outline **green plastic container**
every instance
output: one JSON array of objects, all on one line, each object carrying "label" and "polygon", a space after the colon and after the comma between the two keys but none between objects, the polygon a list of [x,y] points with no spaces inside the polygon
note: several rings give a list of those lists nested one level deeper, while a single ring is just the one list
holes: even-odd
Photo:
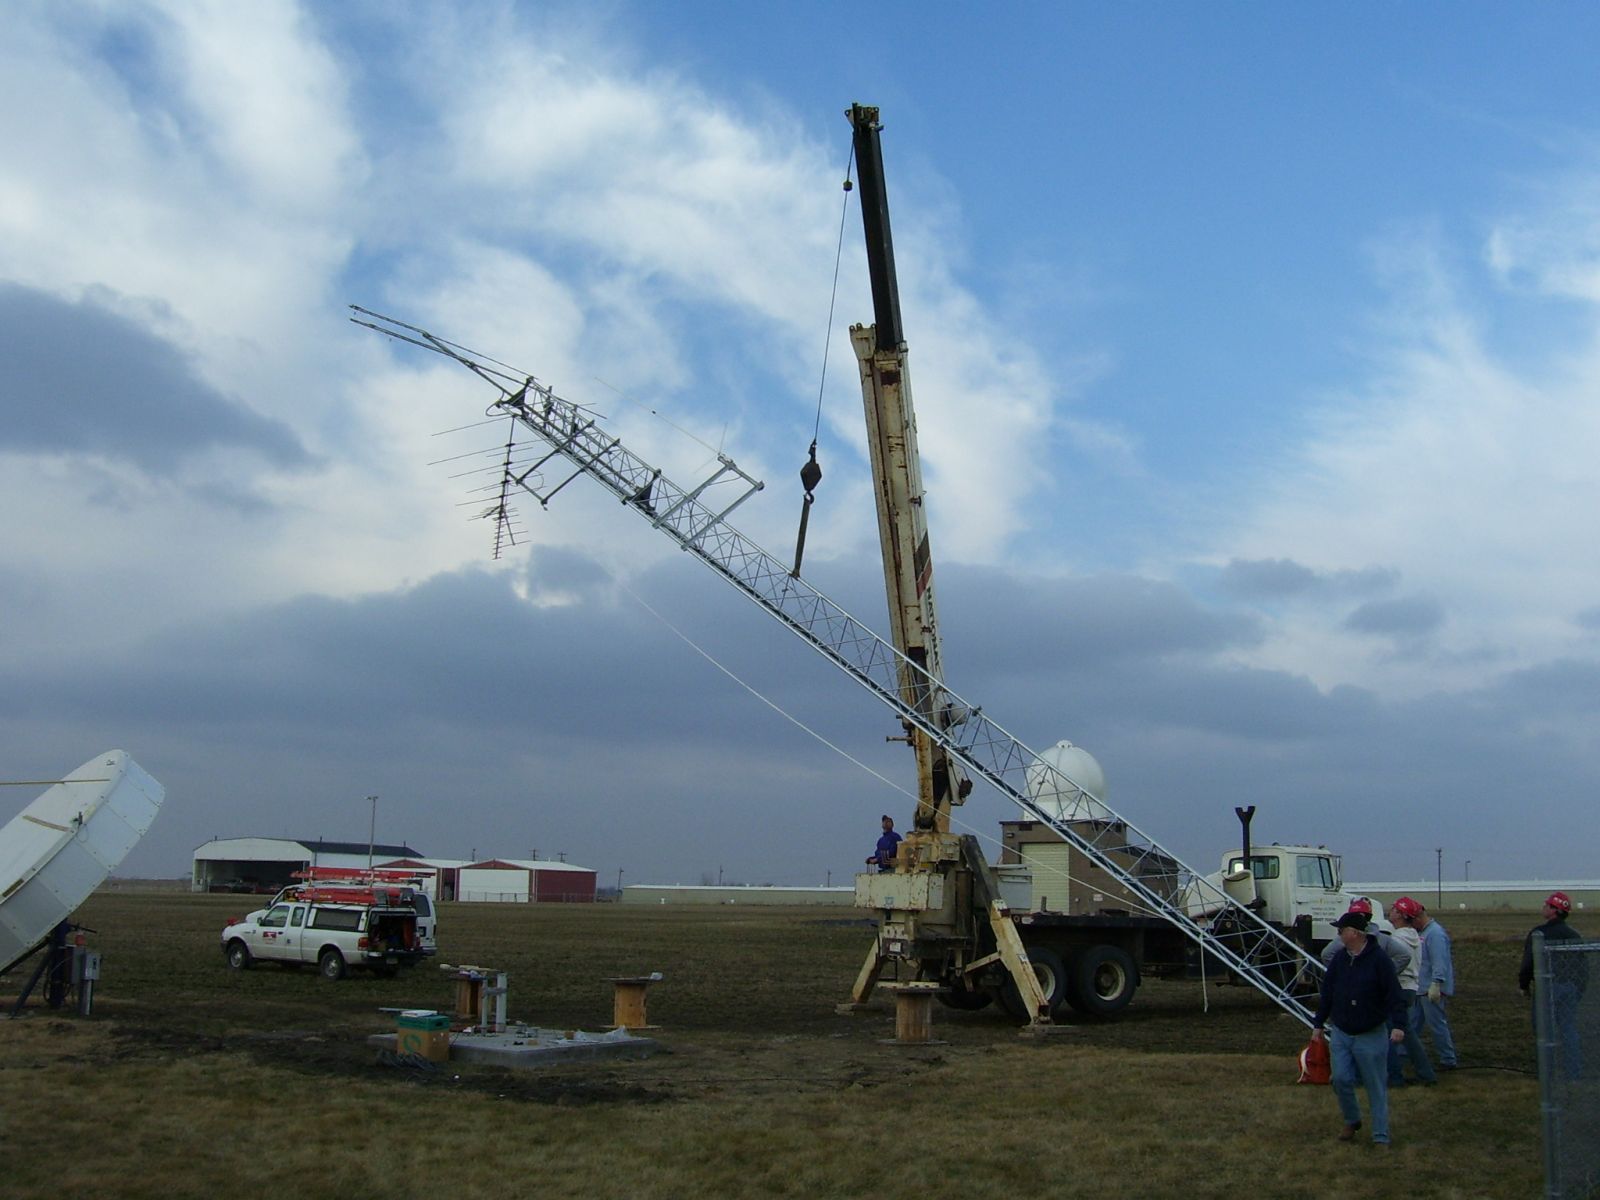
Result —
[{"label": "green plastic container", "polygon": [[410,1010],[399,1013],[396,1023],[399,1029],[425,1031],[448,1030],[451,1021],[447,1015],[429,1010]]}]

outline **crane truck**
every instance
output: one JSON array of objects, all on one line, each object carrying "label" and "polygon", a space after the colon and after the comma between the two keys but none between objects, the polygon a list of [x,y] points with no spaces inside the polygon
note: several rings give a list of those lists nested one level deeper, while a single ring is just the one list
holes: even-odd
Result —
[{"label": "crane truck", "polygon": [[[878,933],[852,988],[851,1005],[864,1004],[887,967],[937,985],[952,1006],[977,1009],[997,997],[1017,1018],[1042,1027],[1066,1006],[1103,1015],[1125,1006],[1144,971],[1208,971],[1253,986],[1301,1023],[1312,1023],[1302,997],[1304,982],[1322,968],[1311,952],[1313,926],[1338,910],[1337,858],[1320,847],[1277,847],[1225,855],[1222,871],[1201,876],[1107,804],[1094,759],[1070,744],[1039,755],[946,685],[940,656],[927,525],[883,174],[878,109],[854,104],[848,112],[858,165],[875,320],[850,331],[861,374],[892,638],[882,638],[808,583],[796,563],[793,570],[734,528],[727,518],[764,487],[724,453],[698,485],[681,486],[603,427],[597,413],[562,397],[534,376],[406,322],[353,305],[353,322],[456,361],[495,390],[487,415],[505,417],[543,447],[535,459],[515,458],[509,438],[496,498],[481,514],[496,521],[497,545],[509,520],[508,496],[525,492],[544,506],[579,475],[590,479],[812,647],[892,711],[917,759],[918,788],[912,824],[890,872],[857,877],[857,901],[878,916]],[[989,864],[973,834],[952,831],[951,811],[965,801],[975,779],[987,782],[1018,805],[1025,819],[1009,830],[1011,863]],[[1273,892],[1283,861],[1315,860],[1321,895]],[[1048,866],[1046,844],[1066,857],[1056,868]],[[572,471],[559,481],[546,469],[562,462]]]},{"label": "crane truck", "polygon": [[[949,746],[924,730],[929,725],[946,729],[964,719],[965,711],[945,690],[909,365],[901,314],[877,109],[857,104],[849,110],[875,322],[850,328],[860,374],[892,640],[904,661],[899,680],[903,703],[923,716],[922,722],[904,721],[905,738],[915,753],[919,789],[912,830],[902,841],[893,872],[857,876],[856,904],[881,914],[880,931],[853,988],[852,1005],[864,1004],[885,967],[899,960],[921,977],[945,984],[939,998],[957,1008],[978,1008],[997,998],[1013,1015],[1040,1021],[1068,1006],[1084,1014],[1107,1016],[1128,1004],[1143,974],[1231,973],[1105,870],[1104,856],[1143,876],[1192,916],[1226,927],[1236,906],[1253,912],[1309,950],[1326,943],[1326,921],[1344,910],[1336,857],[1319,847],[1276,847],[1268,854],[1251,855],[1246,809],[1243,858],[1252,871],[1228,861],[1217,875],[1175,886],[1182,864],[1144,847],[1130,854],[1099,836],[1119,823],[1103,802],[1104,776],[1091,754],[1064,741],[1045,753],[1026,775],[1031,798],[1095,843],[1099,853],[1086,853],[1062,837],[1054,822],[1004,822],[1001,870],[991,871],[975,841],[951,834],[951,809],[962,804],[971,788]],[[1292,958],[1277,968],[1280,976],[1307,976]],[[1279,859],[1295,863],[1297,875],[1283,875]],[[1278,886],[1292,877],[1305,886]]]}]

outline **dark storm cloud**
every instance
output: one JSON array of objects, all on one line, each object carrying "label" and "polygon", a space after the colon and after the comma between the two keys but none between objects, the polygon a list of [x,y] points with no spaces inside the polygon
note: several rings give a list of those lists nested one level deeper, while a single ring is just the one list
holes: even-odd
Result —
[{"label": "dark storm cloud", "polygon": [[1399,573],[1391,568],[1374,567],[1357,570],[1319,572],[1290,559],[1243,560],[1234,558],[1218,574],[1218,583],[1224,593],[1248,600],[1268,600],[1327,595],[1363,595],[1386,590],[1398,583]]},{"label": "dark storm cloud", "polygon": [[0,405],[7,417],[0,425],[0,448],[29,452],[91,454],[131,461],[149,473],[167,472],[192,454],[219,447],[249,449],[282,468],[308,466],[311,458],[288,425],[259,415],[203,382],[182,352],[129,319],[89,299],[73,302],[13,283],[0,283],[0,357],[6,365],[0,377]]},{"label": "dark storm cloud", "polygon": [[1122,660],[1212,653],[1255,645],[1262,635],[1258,618],[1243,612],[1206,608],[1175,584],[1123,575],[1052,579],[1009,574],[992,569],[961,566],[943,569],[936,576],[946,642],[964,663],[979,655],[985,669],[1049,670],[1069,673]]},{"label": "dark storm cloud", "polygon": [[1437,601],[1424,597],[1409,597],[1367,602],[1348,614],[1342,623],[1343,627],[1353,632],[1409,638],[1413,638],[1434,632],[1443,624],[1445,615],[1442,607]]},{"label": "dark storm cloud", "polygon": [[[368,794],[382,795],[380,832],[441,855],[564,849],[581,865],[627,870],[629,880],[691,881],[723,865],[735,879],[803,882],[845,878],[870,846],[878,812],[908,812],[910,801],[828,750],[717,670],[631,597],[630,590],[754,689],[846,751],[906,787],[914,774],[891,712],[685,555],[672,557],[620,584],[580,552],[538,550],[527,568],[531,603],[515,573],[470,570],[437,576],[407,590],[348,599],[304,598],[168,633],[123,656],[93,646],[25,663],[14,645],[0,702],[0,755],[19,772],[63,770],[114,744],[126,747],[169,788],[170,805],[130,869],[181,872],[193,846],[215,834],[364,836]],[[1600,775],[1590,724],[1600,701],[1600,668],[1559,662],[1508,674],[1477,690],[1389,704],[1358,688],[1320,689],[1301,675],[1235,666],[1229,652],[1253,642],[1255,622],[1206,607],[1168,585],[1116,576],[1066,582],[966,567],[941,573],[953,687],[1036,750],[1065,737],[1093,751],[1107,770],[1113,806],[1182,856],[1204,867],[1233,834],[1232,805],[1259,802],[1262,838],[1333,843],[1365,877],[1422,877],[1441,841],[1503,877],[1533,874],[1545,856],[1578,853],[1527,835],[1525,806],[1508,801],[1535,793],[1558,826],[1584,809]],[[845,584],[834,597],[874,624],[872,564],[833,564],[822,571]],[[961,821],[987,835],[1015,812],[993,790],[980,786]]]}]

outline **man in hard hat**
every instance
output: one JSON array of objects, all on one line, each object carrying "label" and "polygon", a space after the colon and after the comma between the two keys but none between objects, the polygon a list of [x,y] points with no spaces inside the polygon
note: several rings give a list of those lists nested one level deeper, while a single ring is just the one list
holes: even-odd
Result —
[{"label": "man in hard hat", "polygon": [[1401,897],[1389,908],[1389,917],[1394,929],[1393,938],[1408,947],[1412,954],[1411,961],[1399,971],[1401,987],[1406,1000],[1407,1017],[1403,1059],[1399,1048],[1392,1045],[1389,1062],[1389,1083],[1391,1087],[1406,1085],[1402,1059],[1409,1060],[1417,1083],[1432,1087],[1438,1083],[1437,1074],[1418,1033],[1422,1019],[1419,1009],[1419,975],[1421,959],[1420,936],[1410,922],[1423,911],[1415,901],[1407,897]]},{"label": "man in hard hat", "polygon": [[1441,1070],[1451,1071],[1457,1068],[1458,1056],[1448,1019],[1448,1001],[1455,991],[1450,937],[1443,926],[1429,914],[1420,902],[1406,895],[1397,900],[1396,907],[1404,903],[1410,926],[1418,931],[1422,951],[1418,977],[1420,1021],[1412,1026],[1419,1036],[1424,1025],[1431,1037]]},{"label": "man in hard hat", "polygon": [[1337,1140],[1351,1142],[1363,1123],[1355,1092],[1357,1081],[1366,1089],[1374,1145],[1387,1147],[1390,1142],[1387,1087],[1388,1044],[1404,1040],[1405,1007],[1397,973],[1390,958],[1367,933],[1369,916],[1348,911],[1335,922],[1342,948],[1328,966],[1313,1027],[1312,1038],[1329,1038],[1332,1083],[1345,1123]]},{"label": "man in hard hat", "polygon": [[[1549,956],[1550,1009],[1560,1050],[1563,1071],[1569,1079],[1577,1079],[1581,1072],[1581,1051],[1577,1023],[1577,1008],[1585,990],[1587,981],[1587,964],[1583,953],[1563,952]],[[1547,946],[1552,942],[1582,941],[1581,934],[1568,923],[1573,902],[1564,892],[1557,891],[1548,896],[1543,907],[1545,922],[1527,934],[1519,977],[1519,986],[1525,996],[1532,995],[1534,982],[1534,935],[1542,935]]]}]

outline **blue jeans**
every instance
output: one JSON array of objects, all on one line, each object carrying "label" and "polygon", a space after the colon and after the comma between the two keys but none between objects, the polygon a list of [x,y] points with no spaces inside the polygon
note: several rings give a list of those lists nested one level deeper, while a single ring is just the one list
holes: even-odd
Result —
[{"label": "blue jeans", "polygon": [[1448,1021],[1447,1010],[1448,997],[1442,995],[1438,1002],[1430,1001],[1425,994],[1419,994],[1417,1015],[1412,1018],[1412,1029],[1420,1037],[1424,1024],[1432,1038],[1441,1067],[1454,1068],[1457,1064],[1457,1053]]},{"label": "blue jeans", "polygon": [[1405,1058],[1410,1060],[1416,1079],[1424,1083],[1437,1083],[1437,1075],[1417,1032],[1421,1019],[1417,1010],[1418,993],[1406,988],[1403,992],[1407,1001],[1407,1018],[1402,1058],[1402,1047],[1391,1042],[1388,1053],[1388,1082],[1392,1086],[1402,1085],[1405,1080],[1403,1065]]},{"label": "blue jeans", "polygon": [[1387,1051],[1389,1035],[1384,1025],[1361,1034],[1351,1035],[1331,1025],[1327,1028],[1331,1061],[1331,1083],[1346,1125],[1354,1125],[1360,1123],[1361,1115],[1355,1092],[1357,1081],[1366,1089],[1371,1118],[1372,1141],[1376,1143],[1389,1143],[1387,1083]]}]

